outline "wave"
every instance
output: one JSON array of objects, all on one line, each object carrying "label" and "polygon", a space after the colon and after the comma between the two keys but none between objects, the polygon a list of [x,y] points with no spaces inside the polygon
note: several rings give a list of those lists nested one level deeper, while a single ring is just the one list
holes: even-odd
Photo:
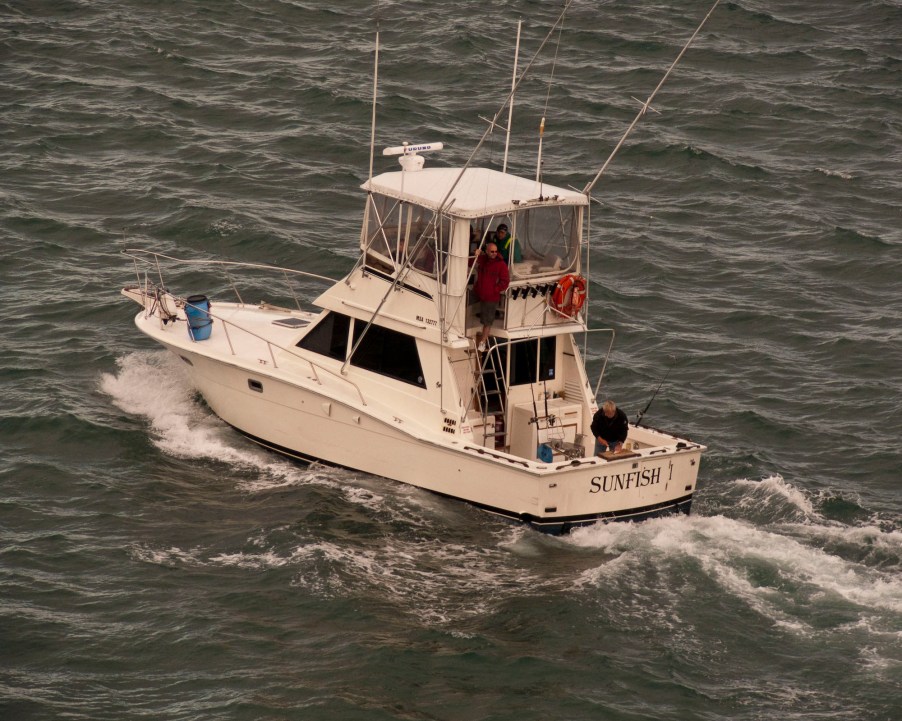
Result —
[{"label": "wave", "polygon": [[[361,474],[314,465],[305,468],[248,446],[198,401],[178,361],[165,351],[133,352],[119,359],[119,372],[102,376],[101,387],[121,410],[148,419],[154,444],[166,454],[233,465],[235,488],[254,495],[293,486],[317,485],[360,511],[368,521],[348,536],[346,524],[304,524],[253,529],[239,545],[184,548],[137,543],[129,551],[135,560],[170,567],[215,567],[242,571],[279,570],[288,574],[286,582],[322,599],[368,598],[425,626],[455,627],[503,609],[512,597],[567,598],[578,603],[603,603],[625,623],[685,636],[682,643],[692,645],[693,604],[714,591],[718,606],[736,605],[766,620],[776,632],[836,642],[857,639],[863,668],[893,669],[895,648],[902,639],[898,621],[902,620],[902,532],[872,520],[849,525],[827,518],[823,509],[836,502],[835,492],[807,493],[775,474],[758,481],[741,478],[724,485],[721,506],[729,506],[728,514],[660,519],[637,524],[602,524],[580,529],[562,539],[551,539],[526,528],[501,524],[464,506]],[[437,515],[465,514],[466,519],[440,519],[441,532],[435,532]],[[471,535],[488,532],[491,543],[475,543]]]},{"label": "wave", "polygon": [[[902,532],[876,524],[848,525],[826,519],[819,511],[817,500],[774,475],[759,482],[739,478],[731,487],[740,493],[734,511],[777,519],[767,524],[722,515],[659,519],[639,524],[598,525],[573,531],[566,543],[604,553],[607,560],[583,572],[574,583],[588,593],[621,585],[621,592],[655,596],[656,624],[676,628],[682,623],[681,614],[689,615],[681,590],[691,577],[689,596],[698,599],[699,590],[711,585],[720,599],[728,598],[767,620],[776,631],[804,637],[858,640],[862,652],[861,665],[884,667],[899,663],[894,649],[902,639],[899,623],[902,618]],[[666,619],[659,611],[667,606]]]},{"label": "wave", "polygon": [[200,402],[179,361],[166,351],[145,351],[131,353],[117,360],[118,374],[103,374],[100,383],[101,390],[109,395],[117,406],[128,414],[144,417],[150,422],[152,441],[160,450],[174,457],[212,461],[236,467],[236,487],[247,492],[257,492],[308,484],[335,486],[335,480],[320,466],[303,467],[241,441],[235,433]]},{"label": "wave", "polygon": [[215,567],[245,569],[250,571],[290,569],[291,584],[323,599],[366,598],[369,603],[387,604],[427,626],[444,625],[483,616],[505,600],[527,589],[548,587],[548,581],[534,572],[511,563],[507,546],[516,544],[525,529],[506,526],[500,534],[503,540],[494,548],[483,548],[442,538],[405,537],[401,534],[369,540],[359,537],[352,541],[311,537],[300,543],[283,544],[274,539],[282,529],[274,529],[270,539],[268,532],[248,539],[246,548],[226,552],[200,548],[184,549],[176,547],[155,548],[146,544],[133,546],[130,553],[135,560],[170,567]]},{"label": "wave", "polygon": [[827,168],[816,167],[815,171],[823,174],[829,177],[837,177],[844,180],[850,180],[855,177],[852,173],[848,172],[826,169]]}]

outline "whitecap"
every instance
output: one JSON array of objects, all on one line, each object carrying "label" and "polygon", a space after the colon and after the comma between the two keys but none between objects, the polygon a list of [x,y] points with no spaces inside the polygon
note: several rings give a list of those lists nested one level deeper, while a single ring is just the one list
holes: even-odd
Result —
[{"label": "whitecap", "polygon": [[851,173],[847,172],[832,170],[827,169],[818,167],[819,168],[815,168],[816,171],[828,176],[832,177],[836,177],[840,178],[844,180],[850,180],[854,177]]},{"label": "whitecap", "polygon": [[618,557],[584,573],[578,581],[583,587],[610,582],[620,576],[631,578],[637,569],[650,565],[664,572],[680,559],[692,559],[707,577],[725,591],[779,626],[797,633],[810,633],[812,617],[817,615],[819,608],[841,606],[846,614],[853,614],[860,618],[871,616],[902,617],[902,579],[895,575],[838,557],[821,548],[809,545],[786,535],[722,516],[694,517],[656,519],[639,524],[610,524],[578,529],[571,534],[570,542],[578,546],[603,550]]},{"label": "whitecap", "polygon": [[[180,458],[212,460],[238,467],[245,475],[235,480],[238,490],[254,493],[295,486],[313,484],[337,488],[336,470],[316,464],[304,467],[237,440],[233,431],[197,400],[197,395],[181,363],[168,351],[144,351],[131,353],[117,360],[119,372],[115,374],[103,374],[100,383],[101,390],[110,396],[115,404],[125,412],[147,418],[152,428],[152,442],[165,453]],[[350,492],[349,500],[373,502],[361,493]],[[249,470],[253,477],[245,477]]]},{"label": "whitecap", "polygon": [[118,407],[130,414],[143,416],[149,420],[155,436],[153,442],[164,451],[174,456],[184,458],[210,458],[227,462],[236,462],[254,465],[258,459],[250,452],[237,449],[226,441],[227,427],[195,400],[195,392],[179,362],[167,351],[147,351],[132,353],[118,359],[119,372],[115,374],[103,374],[100,385]]},{"label": "whitecap", "polygon": [[759,513],[763,506],[793,511],[800,515],[803,519],[821,518],[807,494],[785,481],[781,475],[776,474],[760,480],[738,479],[734,481],[735,486],[741,488],[747,492],[738,503],[741,508],[753,508]]}]

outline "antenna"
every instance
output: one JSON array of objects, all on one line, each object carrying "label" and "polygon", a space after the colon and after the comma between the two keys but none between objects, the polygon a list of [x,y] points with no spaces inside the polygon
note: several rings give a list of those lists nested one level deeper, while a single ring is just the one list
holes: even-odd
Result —
[{"label": "antenna", "polygon": [[379,24],[377,18],[377,25],[375,45],[375,56],[374,65],[373,88],[372,114],[370,160],[369,169],[369,179],[372,180],[373,174],[375,138],[376,120],[377,94],[378,72],[379,42]]},{"label": "antenna", "polygon": [[502,172],[506,173],[508,157],[514,100],[514,95],[516,88],[517,72],[519,51],[522,22],[521,18],[518,22],[513,69],[511,94],[510,98],[508,120],[506,134],[505,149],[503,163]]},{"label": "antenna", "polygon": [[527,65],[509,94],[493,117],[489,126],[484,132],[481,138],[472,151],[439,206],[439,212],[443,212],[449,199],[469,166],[494,128],[505,106],[511,101],[516,90],[528,74],[533,64],[547,43],[557,25],[562,21],[574,0],[567,0],[560,14]]},{"label": "antenna", "polygon": [[715,0],[715,2],[677,56],[653,91],[649,96],[628,128],[592,181],[588,183],[582,193],[589,194],[639,120],[646,114],[651,102],[698,34],[721,0]]},{"label": "antenna", "polygon": [[411,172],[421,170],[424,164],[424,158],[417,154],[421,152],[437,151],[443,149],[443,143],[439,142],[433,143],[424,143],[413,145],[406,142],[399,146],[395,146],[383,149],[383,156],[391,156],[398,155],[402,170]]}]

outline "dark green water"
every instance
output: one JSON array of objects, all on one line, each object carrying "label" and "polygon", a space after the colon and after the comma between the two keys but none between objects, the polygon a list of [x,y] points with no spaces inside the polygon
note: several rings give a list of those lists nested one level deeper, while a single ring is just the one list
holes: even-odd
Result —
[{"label": "dark green water", "polygon": [[[672,366],[647,420],[707,444],[693,517],[583,529],[566,538],[549,538],[454,502],[362,474],[293,464],[255,449],[217,421],[189,389],[179,368],[132,327],[135,306],[117,294],[135,275],[120,249],[148,246],[175,256],[272,263],[337,277],[353,264],[369,157],[374,5],[360,2],[46,2],[0,5],[0,248],[0,384],[0,719],[353,719],[880,720],[902,719],[902,464],[900,458],[902,376],[902,9],[896,2],[726,3],[717,10],[637,131],[596,188],[592,219],[591,311],[597,325],[614,325],[618,339],[603,389],[634,417]],[[582,188],[601,165],[638,108],[708,8],[699,4],[583,2],[568,13],[550,89],[552,47],[517,97],[510,168],[526,176],[535,173],[537,123],[548,99],[543,171],[549,183]],[[524,18],[523,54],[530,56],[559,10],[557,2],[383,3],[378,149],[407,140],[446,142],[431,164],[462,164],[508,89],[516,19]],[[505,142],[495,137],[477,164],[498,166]],[[603,349],[590,346],[591,372],[598,374]],[[395,162],[376,157],[377,173]]]}]

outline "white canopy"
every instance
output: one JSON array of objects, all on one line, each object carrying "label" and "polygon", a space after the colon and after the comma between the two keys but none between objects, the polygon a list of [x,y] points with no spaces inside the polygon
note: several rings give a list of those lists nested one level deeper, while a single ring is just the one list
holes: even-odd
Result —
[{"label": "white canopy", "polygon": [[[588,197],[581,192],[565,189],[485,168],[467,168],[450,195],[446,212],[454,216],[468,218],[508,213],[534,205],[588,205]],[[381,174],[360,186],[365,190],[400,199],[406,202],[437,210],[460,175],[460,168],[427,168],[414,172],[395,171]]]}]

